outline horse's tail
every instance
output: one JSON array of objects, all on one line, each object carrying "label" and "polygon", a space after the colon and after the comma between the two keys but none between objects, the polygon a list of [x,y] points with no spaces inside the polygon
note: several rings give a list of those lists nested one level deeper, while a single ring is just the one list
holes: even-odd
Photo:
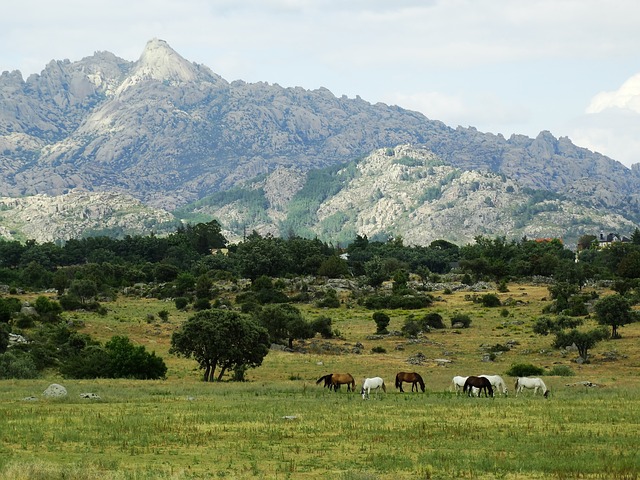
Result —
[{"label": "horse's tail", "polygon": [[326,384],[328,380],[328,378],[333,374],[328,374],[319,378],[316,382],[316,384],[320,384],[323,381],[325,381]]},{"label": "horse's tail", "polygon": [[400,379],[400,374],[399,372],[396,376],[395,381],[395,388],[401,388],[401,383],[402,383]]},{"label": "horse's tail", "polygon": [[386,393],[386,387],[384,381],[383,381],[381,386],[383,391]]},{"label": "horse's tail", "polygon": [[516,378],[515,384],[514,386],[514,390],[517,394],[517,392],[519,385],[519,378]]}]

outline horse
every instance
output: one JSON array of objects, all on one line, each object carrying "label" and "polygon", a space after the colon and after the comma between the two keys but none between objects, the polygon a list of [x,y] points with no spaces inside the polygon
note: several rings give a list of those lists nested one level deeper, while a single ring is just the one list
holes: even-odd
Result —
[{"label": "horse", "polygon": [[378,393],[381,388],[386,394],[386,387],[384,381],[381,377],[374,377],[372,378],[366,378],[363,383],[361,393],[363,399],[368,399],[372,389],[377,391]]},{"label": "horse", "polygon": [[418,373],[414,372],[399,372],[396,376],[395,383],[395,387],[399,388],[400,392],[404,393],[402,386],[402,382],[412,383],[412,392],[414,391],[414,387],[416,392],[418,391],[418,385],[419,383],[422,392],[425,392],[425,384],[422,378]]},{"label": "horse", "polygon": [[548,398],[549,393],[550,393],[542,379],[535,377],[517,377],[515,384],[516,397],[522,392],[524,388],[530,389],[534,390],[533,394],[535,395],[539,388],[543,394],[543,397]]},{"label": "horse", "polygon": [[354,378],[351,374],[347,373],[334,373],[332,374],[328,374],[321,377],[317,380],[316,384],[320,384],[324,380],[324,387],[328,387],[329,389],[337,392],[342,384],[347,384],[347,391],[351,391],[355,392],[355,382]]},{"label": "horse", "polygon": [[456,393],[459,393],[460,389],[463,389],[466,381],[468,377],[458,376],[454,376],[452,380],[452,384],[451,385]]},{"label": "horse", "polygon": [[466,394],[468,389],[468,395],[471,396],[473,392],[473,387],[478,388],[478,395],[479,397],[484,389],[486,397],[490,396],[493,397],[493,389],[491,383],[487,378],[483,377],[473,376],[469,376],[465,382],[463,389],[464,394],[465,392]]},{"label": "horse", "polygon": [[501,391],[503,395],[507,396],[508,392],[506,384],[501,376],[497,375],[489,375],[483,374],[479,377],[485,377],[490,381],[492,385],[497,391]]},{"label": "horse", "polygon": [[324,382],[324,388],[329,388],[329,390],[331,390],[333,386],[332,387],[331,379],[333,374],[328,374],[319,378],[316,382],[316,384],[320,384],[323,380]]}]

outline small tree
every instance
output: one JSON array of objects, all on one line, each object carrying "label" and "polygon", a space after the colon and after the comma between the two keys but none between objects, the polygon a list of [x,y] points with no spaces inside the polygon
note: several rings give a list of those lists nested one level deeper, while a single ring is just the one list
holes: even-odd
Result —
[{"label": "small tree", "polygon": [[594,304],[594,308],[597,320],[599,324],[612,327],[611,338],[620,338],[618,331],[618,327],[635,322],[637,318],[636,314],[631,311],[630,303],[621,295],[617,294],[604,297]]},{"label": "small tree", "polygon": [[71,284],[69,288],[69,293],[74,296],[78,298],[83,305],[88,301],[93,299],[97,295],[98,291],[97,285],[95,281],[91,280],[86,280],[74,280]]},{"label": "small tree", "polygon": [[388,333],[387,328],[390,322],[390,317],[382,311],[377,311],[373,313],[372,317],[376,325],[376,334],[384,334]]},{"label": "small tree", "polygon": [[579,355],[584,361],[588,361],[588,350],[592,348],[600,341],[608,337],[608,332],[601,328],[585,332],[574,329],[567,332],[561,331],[556,333],[556,338],[554,343],[554,347],[559,348],[565,348],[574,344],[576,345]]},{"label": "small tree", "polygon": [[320,316],[312,322],[312,327],[315,332],[319,333],[323,338],[328,339],[333,337],[332,324],[332,319],[327,316]]},{"label": "small tree", "polygon": [[193,357],[204,371],[204,381],[213,381],[218,367],[221,369],[216,380],[220,380],[227,370],[238,371],[241,367],[248,368],[255,368],[261,364],[269,349],[269,337],[266,329],[250,318],[236,312],[224,310],[205,310],[188,319],[172,336],[170,352],[179,355],[189,358]]},{"label": "small tree", "polygon": [[266,328],[273,343],[287,341],[289,348],[293,348],[293,340],[309,338],[313,337],[315,333],[310,323],[306,322],[301,313],[296,307],[288,304],[277,304],[273,305],[268,305],[255,314],[255,318]]}]

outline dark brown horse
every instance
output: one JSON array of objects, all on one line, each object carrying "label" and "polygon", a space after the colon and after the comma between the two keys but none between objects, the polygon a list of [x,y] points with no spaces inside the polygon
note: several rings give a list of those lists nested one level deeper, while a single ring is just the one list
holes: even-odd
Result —
[{"label": "dark brown horse", "polygon": [[414,387],[416,392],[418,391],[418,385],[419,383],[422,392],[425,392],[425,384],[422,378],[418,373],[414,372],[399,372],[396,376],[395,385],[400,391],[400,392],[404,393],[402,386],[402,382],[412,383],[412,392],[414,391]]},{"label": "dark brown horse", "polygon": [[340,385],[345,384],[347,385],[347,391],[355,391],[355,381],[352,375],[348,373],[334,373],[325,375],[317,380],[316,385],[324,381],[324,387],[328,387],[330,390],[339,391]]},{"label": "dark brown horse", "polygon": [[468,396],[472,396],[473,392],[473,387],[478,388],[478,396],[480,396],[483,389],[486,397],[490,396],[493,397],[493,389],[491,383],[487,378],[483,377],[473,376],[469,376],[466,380],[463,389],[464,394],[468,391]]}]

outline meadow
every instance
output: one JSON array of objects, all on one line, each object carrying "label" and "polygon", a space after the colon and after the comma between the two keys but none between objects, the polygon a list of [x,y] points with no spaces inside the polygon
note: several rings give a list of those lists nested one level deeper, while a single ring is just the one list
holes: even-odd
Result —
[{"label": "meadow", "polygon": [[[640,420],[640,323],[623,327],[621,339],[601,342],[591,352],[591,363],[578,365],[573,354],[551,348],[552,338],[532,334],[531,325],[549,299],[546,286],[509,285],[509,292],[499,294],[502,300],[512,299],[510,307],[486,308],[465,299],[465,293],[442,294],[430,311],[439,311],[447,320],[455,311],[469,314],[473,321],[469,329],[435,331],[413,340],[398,336],[370,337],[376,331],[370,312],[348,301],[339,309],[304,308],[307,318],[328,314],[341,338],[300,342],[305,354],[271,350],[261,367],[247,372],[247,382],[202,383],[195,362],[168,354],[171,332],[192,313],[177,311],[169,302],[122,297],[107,306],[108,314],[102,317],[88,312],[71,314],[84,322],[83,331],[103,340],[122,333],[163,357],[169,368],[166,381],[103,380],[68,380],[52,374],[35,380],[0,380],[0,479],[98,479],[274,478],[401,479],[497,478],[514,479],[636,479],[640,470],[638,447]],[[549,369],[562,365],[576,372],[574,376],[542,376],[552,393],[548,400],[527,392],[515,398],[512,378],[505,376],[511,391],[507,397],[469,398],[449,391],[452,376],[495,372],[502,375],[514,363],[529,363]],[[360,386],[364,377],[381,376],[387,381],[387,392],[364,401],[358,392],[330,392],[315,381],[325,373],[349,371]],[[426,393],[399,393],[392,384],[396,371],[418,371],[426,381]],[[70,393],[65,399],[46,400],[40,395],[49,383],[62,383]],[[486,346],[516,342],[512,349],[485,363]],[[407,316],[426,312],[390,311],[390,330],[399,330]],[[361,353],[326,353],[326,344],[348,350],[358,347]],[[167,323],[147,316],[163,310],[171,312]],[[600,387],[566,386],[581,381],[592,381]],[[101,400],[80,399],[83,392],[97,393]],[[419,355],[423,361],[416,366],[406,361]]]}]

